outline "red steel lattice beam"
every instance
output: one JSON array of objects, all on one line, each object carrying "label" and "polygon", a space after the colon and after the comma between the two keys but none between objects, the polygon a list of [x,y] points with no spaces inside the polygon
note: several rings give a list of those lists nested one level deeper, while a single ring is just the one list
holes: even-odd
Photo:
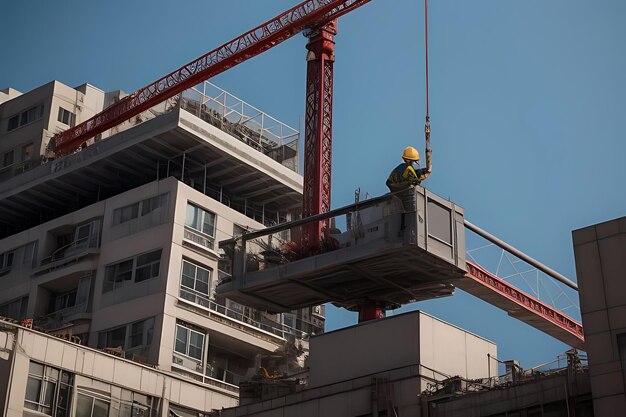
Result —
[{"label": "red steel lattice beam", "polygon": [[[336,33],[336,19],[315,30],[309,34],[310,41],[307,45],[307,70],[306,93],[305,128],[304,181],[303,194],[303,217],[308,217],[330,211],[332,135],[333,66],[334,62],[334,37]],[[318,247],[322,229],[326,226],[325,222],[311,223],[309,228],[304,231],[304,246],[313,247]]]},{"label": "red steel lattice beam", "polygon": [[510,316],[517,318],[575,348],[584,349],[584,337],[582,325],[573,319],[552,307],[547,305],[536,298],[518,289],[472,262],[467,262],[467,270],[466,279],[460,280],[456,286],[471,294],[476,296],[508,312]]},{"label": "red steel lattice beam", "polygon": [[119,124],[167,99],[257,55],[283,42],[306,28],[314,28],[319,27],[361,6],[371,0],[307,0],[298,5],[191,62],[152,83],[138,90],[89,119],[57,135],[51,140],[50,148],[57,155],[67,154],[77,149],[87,140]]}]

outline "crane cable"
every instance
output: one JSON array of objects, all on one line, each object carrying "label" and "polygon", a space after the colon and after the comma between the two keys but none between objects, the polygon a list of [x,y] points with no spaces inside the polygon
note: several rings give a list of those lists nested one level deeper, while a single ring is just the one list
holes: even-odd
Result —
[{"label": "crane cable", "polygon": [[424,129],[426,142],[426,167],[429,175],[432,170],[432,150],[430,144],[430,136],[431,130],[430,126],[429,103],[429,76],[428,31],[428,0],[424,0],[425,40],[425,77],[426,87],[425,91],[426,99],[426,108],[425,125]]}]

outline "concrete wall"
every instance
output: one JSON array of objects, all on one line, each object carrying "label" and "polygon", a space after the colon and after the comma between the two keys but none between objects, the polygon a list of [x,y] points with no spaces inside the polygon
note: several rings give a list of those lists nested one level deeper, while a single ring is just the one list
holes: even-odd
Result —
[{"label": "concrete wall", "polygon": [[[600,416],[626,416],[626,398],[625,394],[626,364],[626,217],[573,231],[573,241],[585,341],[588,357],[595,415]],[[622,340],[621,347],[617,340]]]},{"label": "concrete wall", "polygon": [[[442,375],[459,376],[469,379],[485,378],[497,376],[497,363],[492,359],[497,357],[497,347],[495,343],[445,322],[432,316],[422,313],[420,317],[419,340],[420,364],[423,365],[421,374],[440,380]],[[488,353],[491,357],[491,365],[489,361]],[[423,368],[427,367],[437,372]]]},{"label": "concrete wall", "polygon": [[312,388],[403,367],[418,365],[422,366],[421,374],[443,380],[444,375],[459,376],[466,378],[484,378],[497,375],[497,366],[489,366],[487,354],[497,358],[497,349],[494,343],[437,319],[422,312],[413,312],[365,323],[310,338],[310,353],[308,365],[311,369],[308,386]]},{"label": "concrete wall", "polygon": [[[12,376],[9,381],[9,388],[5,413],[5,417],[14,417],[26,415],[42,415],[24,408],[24,401],[28,376],[29,362],[34,361],[70,372],[75,376],[72,413],[74,415],[76,407],[76,388],[97,389],[100,393],[114,401],[116,393],[122,388],[154,397],[159,399],[160,409],[158,415],[164,417],[168,415],[168,406],[170,402],[204,412],[234,406],[238,402],[235,394],[216,387],[212,388],[148,367],[144,366],[49,336],[20,328],[17,332],[17,343],[11,346],[14,360]],[[13,336],[13,331],[6,330],[0,333],[0,338],[4,335]]]},{"label": "concrete wall", "polygon": [[[83,122],[103,109],[104,101],[104,92],[88,84],[83,84],[75,89],[57,81],[53,81],[23,94],[17,94],[16,90],[8,89],[3,100],[0,100],[0,159],[7,151],[14,150],[14,165],[6,168],[0,160],[0,179],[6,179],[22,169],[15,169],[26,161],[21,158],[22,148],[25,144],[32,143],[34,153],[30,160],[34,166],[39,164],[40,156],[44,154],[49,139],[55,134],[65,130],[70,126],[58,120],[59,111],[60,107],[75,114],[75,124]],[[8,127],[9,119],[34,106],[43,105],[43,117],[9,132]],[[27,165],[26,170],[33,168]]]}]

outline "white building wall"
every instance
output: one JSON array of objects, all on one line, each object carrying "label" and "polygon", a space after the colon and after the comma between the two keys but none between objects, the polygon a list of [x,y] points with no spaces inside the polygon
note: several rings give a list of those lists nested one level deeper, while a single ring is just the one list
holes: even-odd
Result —
[{"label": "white building wall", "polygon": [[[0,333],[0,345],[5,346],[10,353],[9,359],[1,359],[0,372],[6,368],[6,363],[11,364],[11,369],[8,388],[0,383],[1,397],[6,399],[5,417],[38,416],[42,414],[26,409],[24,405],[28,376],[29,362],[33,361],[67,371],[74,374],[72,409],[71,417],[75,415],[76,407],[77,388],[96,390],[114,406],[120,398],[121,389],[124,389],[154,397],[158,406],[157,415],[163,417],[168,416],[168,407],[172,403],[202,412],[206,412],[236,405],[238,401],[234,393],[216,388],[210,388],[172,374],[138,364],[43,334],[25,329],[16,327],[10,330],[5,328]],[[17,335],[15,345],[13,341],[15,330]]]}]

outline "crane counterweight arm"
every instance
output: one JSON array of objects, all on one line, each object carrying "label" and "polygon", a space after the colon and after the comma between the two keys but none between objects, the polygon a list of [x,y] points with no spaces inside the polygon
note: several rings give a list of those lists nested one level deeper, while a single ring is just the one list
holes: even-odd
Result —
[{"label": "crane counterweight arm", "polygon": [[318,27],[370,1],[371,0],[307,0],[263,24],[230,41],[150,84],[138,90],[89,119],[53,137],[49,148],[58,156],[70,153],[87,140],[125,121],[157,104],[279,44],[305,29]]}]

